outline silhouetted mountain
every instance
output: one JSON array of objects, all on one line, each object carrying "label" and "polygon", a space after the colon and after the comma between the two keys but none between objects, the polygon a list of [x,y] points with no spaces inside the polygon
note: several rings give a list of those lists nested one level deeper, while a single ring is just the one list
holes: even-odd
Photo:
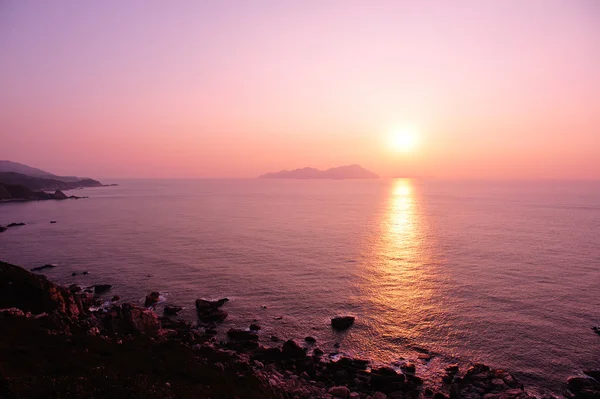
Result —
[{"label": "silhouetted mountain", "polygon": [[259,178],[266,179],[375,179],[380,177],[372,172],[365,169],[358,165],[351,165],[332,168],[323,171],[313,168],[308,167],[289,171],[285,170],[273,173],[269,173],[259,176]]},{"label": "silhouetted mountain", "polygon": [[54,179],[35,177],[13,172],[0,172],[0,184],[4,185],[21,186],[29,190],[38,191],[44,191],[67,190],[82,187],[98,187],[103,186],[101,182],[91,179],[84,179],[70,182]]},{"label": "silhouetted mountain", "polygon": [[6,160],[0,160],[0,172],[12,172],[34,177],[59,180],[65,182],[71,182],[85,180],[88,178],[82,178],[74,176],[58,176],[40,169],[32,167],[19,163]]}]

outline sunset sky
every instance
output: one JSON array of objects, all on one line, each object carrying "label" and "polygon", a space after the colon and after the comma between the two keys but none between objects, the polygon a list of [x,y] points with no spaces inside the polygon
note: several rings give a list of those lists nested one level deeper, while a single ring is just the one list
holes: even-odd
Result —
[{"label": "sunset sky", "polygon": [[[445,178],[553,178],[600,179],[600,0],[354,1],[344,0],[260,1],[43,1],[0,1],[0,158],[32,165],[59,174],[73,174],[97,177],[252,177],[266,172],[310,166],[321,168],[357,163],[383,176],[423,176]],[[394,145],[410,132],[410,146]]]}]

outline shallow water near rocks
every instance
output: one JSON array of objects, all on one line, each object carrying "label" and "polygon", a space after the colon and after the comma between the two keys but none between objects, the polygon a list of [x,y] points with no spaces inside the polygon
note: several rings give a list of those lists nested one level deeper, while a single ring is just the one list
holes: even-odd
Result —
[{"label": "shallow water near rocks", "polygon": [[[77,190],[89,199],[0,204],[0,225],[24,221],[27,226],[13,227],[0,234],[0,259],[28,268],[54,263],[57,267],[42,272],[52,280],[62,284],[113,284],[105,299],[120,295],[123,301],[142,303],[150,291],[162,292],[158,308],[170,303],[185,307],[179,316],[195,321],[194,301],[198,298],[212,299],[229,298],[223,309],[230,313],[220,330],[259,323],[261,340],[270,345],[270,335],[302,341],[309,335],[325,353],[340,353],[370,359],[376,364],[399,364],[404,358],[417,364],[417,374],[436,378],[447,364],[479,361],[512,372],[529,387],[539,391],[560,393],[568,376],[587,368],[600,367],[600,338],[590,328],[600,323],[600,184],[596,182],[458,182],[396,179],[364,181],[207,180],[122,180],[120,186]],[[344,333],[331,330],[330,319],[336,315],[356,315],[356,323]],[[425,351],[432,355],[431,360],[419,359]]]}]

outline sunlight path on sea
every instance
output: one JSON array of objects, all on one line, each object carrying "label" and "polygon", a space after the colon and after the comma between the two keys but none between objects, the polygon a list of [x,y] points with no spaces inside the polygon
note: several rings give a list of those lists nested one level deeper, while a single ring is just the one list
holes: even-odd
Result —
[{"label": "sunlight path on sea", "polygon": [[[367,328],[366,334],[360,335],[357,345],[363,353],[377,353],[377,358],[392,362],[401,358],[416,359],[419,349],[434,351],[440,350],[438,343],[444,340],[448,333],[444,325],[443,304],[442,294],[438,289],[441,278],[435,252],[436,243],[422,207],[417,186],[411,179],[396,179],[391,182],[385,211],[380,217],[379,228],[370,240],[364,262],[359,272],[361,300],[369,311],[362,322]],[[441,332],[434,342],[429,338]]]}]

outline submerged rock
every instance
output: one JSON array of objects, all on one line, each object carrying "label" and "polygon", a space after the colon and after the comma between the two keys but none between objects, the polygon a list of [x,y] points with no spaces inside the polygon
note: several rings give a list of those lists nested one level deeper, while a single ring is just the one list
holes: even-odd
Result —
[{"label": "submerged rock", "polygon": [[32,268],[31,271],[41,271],[47,269],[55,268],[56,266],[49,264],[48,264],[41,266]]},{"label": "submerged rock", "polygon": [[342,317],[336,317],[331,319],[331,324],[333,328],[334,329],[340,331],[345,330],[352,326],[354,324],[355,318],[356,317],[348,316],[344,316]]}]

